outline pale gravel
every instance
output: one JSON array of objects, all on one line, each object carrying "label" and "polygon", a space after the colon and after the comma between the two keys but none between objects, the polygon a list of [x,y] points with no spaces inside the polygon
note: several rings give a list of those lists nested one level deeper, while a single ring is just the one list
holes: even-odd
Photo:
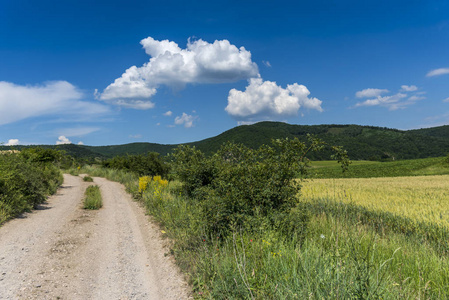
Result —
[{"label": "pale gravel", "polygon": [[151,223],[140,205],[132,200],[122,185],[102,178],[94,178],[94,184],[99,184],[103,199],[103,208],[97,211],[82,210],[82,202],[85,190],[89,183],[82,182],[82,178],[64,174],[64,183],[57,193],[37,210],[10,221],[0,228],[0,299],[189,299],[189,288],[170,255],[157,226]]}]

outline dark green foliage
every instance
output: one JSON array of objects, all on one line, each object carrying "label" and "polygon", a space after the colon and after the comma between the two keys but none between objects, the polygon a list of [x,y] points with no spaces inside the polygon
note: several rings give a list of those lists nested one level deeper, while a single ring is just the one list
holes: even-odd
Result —
[{"label": "dark green foliage", "polygon": [[184,187],[186,192],[189,196],[193,196],[194,193],[199,194],[206,191],[205,189],[201,190],[201,188],[211,185],[216,173],[216,168],[213,164],[210,158],[206,158],[202,152],[194,147],[192,147],[185,145],[181,145],[175,149],[173,156],[174,161],[172,165],[173,171],[180,180],[180,181],[184,183]]},{"label": "dark green foliage", "polygon": [[152,176],[159,175],[163,177],[166,177],[168,173],[168,166],[160,157],[158,153],[148,152],[146,155],[142,154],[136,155],[118,156],[111,159],[107,160],[102,163],[104,167],[116,169],[122,169],[130,171],[135,173],[141,176]]},{"label": "dark green foliage", "polygon": [[[300,189],[300,182],[295,179],[298,173],[306,173],[308,164],[307,154],[324,148],[324,142],[309,136],[307,144],[295,139],[272,140],[272,146],[263,146],[258,149],[252,149],[240,144],[226,143],[215,155],[207,157],[200,151],[188,146],[181,146],[174,151],[173,169],[183,184],[187,194],[202,202],[204,210],[204,217],[207,221],[207,231],[213,233],[224,234],[229,231],[231,227],[244,227],[248,229],[259,225],[261,218],[267,218],[273,224],[291,227],[291,221],[279,222],[280,219],[297,219],[306,218],[306,214],[290,215],[291,210],[298,204],[297,195]],[[346,168],[348,164],[346,152],[339,148],[334,147],[333,151],[337,154],[339,160]]]},{"label": "dark green foliage", "polygon": [[[48,153],[36,149],[28,152],[15,154],[0,154],[0,223],[23,212],[36,207],[45,201],[47,195],[53,194],[62,182],[62,176],[59,170],[52,161],[55,157],[51,157]],[[58,154],[54,152],[49,154]]]},{"label": "dark green foliage", "polygon": [[54,149],[37,147],[35,148],[28,148],[21,151],[20,153],[27,161],[41,163],[49,163],[58,162],[62,159],[63,155],[64,154],[60,151]]}]

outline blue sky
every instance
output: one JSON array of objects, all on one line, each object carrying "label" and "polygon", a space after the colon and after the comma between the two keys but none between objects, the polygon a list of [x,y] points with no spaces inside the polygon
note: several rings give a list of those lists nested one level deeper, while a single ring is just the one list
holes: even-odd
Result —
[{"label": "blue sky", "polygon": [[176,143],[195,141],[214,136],[235,126],[265,120],[283,121],[293,124],[355,124],[407,129],[437,126],[449,124],[449,1],[152,1],[48,1],[0,0],[0,142],[7,144],[30,144],[83,143],[87,145],[105,145],[135,142]]}]

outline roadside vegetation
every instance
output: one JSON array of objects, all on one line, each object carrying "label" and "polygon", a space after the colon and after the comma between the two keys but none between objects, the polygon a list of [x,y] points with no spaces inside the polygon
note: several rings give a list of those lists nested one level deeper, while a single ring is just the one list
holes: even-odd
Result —
[{"label": "roadside vegetation", "polygon": [[93,182],[94,181],[92,177],[90,176],[84,176],[83,179],[84,182]]},{"label": "roadside vegetation", "polygon": [[[170,241],[169,255],[173,255],[181,268],[188,276],[196,298],[214,299],[449,299],[449,221],[447,211],[449,163],[449,157],[387,162],[354,161],[346,172],[349,163],[346,152],[337,147],[330,147],[318,139],[309,137],[307,142],[294,139],[278,139],[257,149],[252,149],[240,144],[227,143],[211,156],[193,147],[180,145],[173,154],[163,159],[156,154],[120,156],[92,166],[73,161],[66,171],[74,175],[85,174],[102,177],[123,183],[136,200],[141,201]],[[38,158],[47,162],[32,162],[35,156],[21,152],[7,155],[11,165],[17,165],[15,160],[31,165],[37,163],[55,167],[57,160]],[[322,150],[331,153],[340,164],[328,161],[310,162],[307,157]],[[101,202],[101,194],[97,186],[90,186],[86,193],[95,203]],[[3,167],[1,178],[7,178]]]},{"label": "roadside vegetation", "polygon": [[47,196],[56,192],[63,179],[59,167],[63,157],[62,153],[53,149],[32,148],[21,151],[0,152],[0,225],[9,219],[17,216],[26,211],[36,208],[45,201]]},{"label": "roadside vegetation", "polygon": [[101,193],[99,187],[96,185],[90,185],[92,186],[88,186],[85,192],[84,207],[84,209],[97,210],[101,208],[103,206]]},{"label": "roadside vegetation", "polygon": [[[341,165],[319,162],[311,169],[306,158],[309,152],[321,150],[325,145],[313,139],[307,144],[294,140],[278,140],[272,145],[254,150],[228,142],[216,154],[209,156],[192,147],[180,146],[172,156],[171,171],[166,177],[177,179],[166,182],[163,176],[144,176],[126,170],[91,166],[84,167],[79,171],[124,183],[130,193],[145,205],[149,214],[161,225],[163,234],[172,240],[170,251],[182,269],[189,277],[196,298],[218,299],[449,299],[448,232],[446,214],[438,215],[434,211],[445,207],[446,176],[403,178],[352,179],[304,180],[316,171],[342,173]],[[386,176],[402,172],[406,175],[420,175],[424,172],[444,174],[443,158],[411,161],[390,162],[400,167],[397,172],[393,169],[366,176],[375,165],[389,166],[389,162],[354,162],[347,174],[355,168],[361,168],[358,177]],[[334,149],[345,169],[348,163],[341,149]]]}]

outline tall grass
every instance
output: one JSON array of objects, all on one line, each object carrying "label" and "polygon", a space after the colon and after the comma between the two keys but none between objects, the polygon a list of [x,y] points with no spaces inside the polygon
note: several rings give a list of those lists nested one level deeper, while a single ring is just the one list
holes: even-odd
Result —
[{"label": "tall grass", "polygon": [[[266,222],[259,222],[260,227],[250,232],[234,226],[232,234],[226,237],[206,235],[201,202],[183,195],[180,182],[170,182],[166,188],[151,184],[145,191],[139,192],[137,176],[115,171],[91,168],[82,171],[97,176],[103,176],[122,182],[146,206],[148,211],[163,228],[165,233],[172,241],[171,252],[184,272],[189,276],[195,297],[210,299],[435,299],[449,299],[449,263],[446,254],[435,245],[445,242],[437,238],[432,242],[428,239],[419,239],[420,233],[427,229],[420,223],[416,223],[406,231],[396,230],[392,224],[400,224],[406,222],[393,214],[389,215],[390,222],[379,223],[366,221],[376,219],[370,216],[371,210],[358,207],[351,210],[348,204],[339,204],[341,209],[324,204],[311,206],[310,202],[302,203],[311,215],[304,236],[287,236]],[[381,216],[376,220],[384,220],[385,216]]]}]

